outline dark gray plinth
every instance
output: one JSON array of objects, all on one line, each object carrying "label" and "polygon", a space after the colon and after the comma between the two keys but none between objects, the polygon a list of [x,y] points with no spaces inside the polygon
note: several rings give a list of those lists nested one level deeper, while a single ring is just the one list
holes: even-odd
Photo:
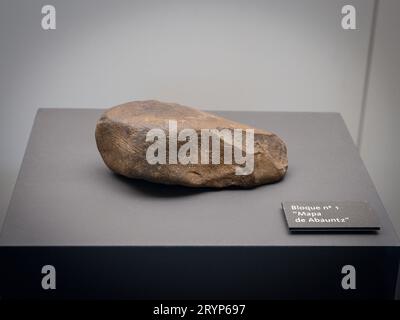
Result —
[{"label": "dark gray plinth", "polygon": [[[40,109],[37,115],[21,170],[4,224],[0,244],[5,245],[64,246],[77,245],[120,245],[135,246],[139,245],[184,246],[192,245],[291,246],[398,246],[398,238],[340,115],[332,113],[227,112],[219,112],[220,115],[277,133],[287,142],[289,156],[289,169],[284,181],[250,190],[201,190],[164,186],[138,181],[132,181],[116,176],[106,168],[97,150],[94,138],[94,128],[102,110],[88,110]],[[289,234],[280,206],[282,200],[341,200],[368,201],[379,217],[382,228],[377,234]]]},{"label": "dark gray plinth", "polygon": [[[289,152],[289,170],[284,181],[250,190],[202,190],[160,185],[125,179],[110,172],[103,163],[95,145],[94,128],[102,110],[43,109],[38,112],[0,238],[0,297],[5,298],[74,298],[179,299],[346,298],[393,298],[398,268],[398,238],[340,115],[326,113],[219,112],[223,116],[275,132],[286,141]],[[335,233],[289,234],[280,203],[285,200],[337,200],[368,201],[380,220],[381,230],[376,233]],[[41,267],[47,264],[54,265],[57,271],[57,291],[41,290]],[[357,290],[342,290],[342,267],[349,264],[355,266],[357,273]]]}]

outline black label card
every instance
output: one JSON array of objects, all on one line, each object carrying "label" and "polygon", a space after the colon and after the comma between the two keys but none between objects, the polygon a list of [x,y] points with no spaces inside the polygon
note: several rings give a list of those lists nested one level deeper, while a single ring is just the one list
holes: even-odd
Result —
[{"label": "black label card", "polygon": [[380,229],[378,218],[370,207],[367,202],[343,201],[283,201],[282,206],[285,215],[289,230],[294,231],[361,231],[371,231]]}]

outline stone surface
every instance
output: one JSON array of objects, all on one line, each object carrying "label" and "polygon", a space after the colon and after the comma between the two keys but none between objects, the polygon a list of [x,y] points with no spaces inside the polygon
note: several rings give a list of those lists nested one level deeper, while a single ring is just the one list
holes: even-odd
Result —
[{"label": "stone surface", "polygon": [[[146,151],[153,142],[146,142],[146,135],[152,128],[161,128],[168,134],[168,120],[177,120],[178,131],[188,128],[194,129],[199,135],[202,129],[240,129],[244,130],[253,128],[215,115],[177,104],[152,101],[131,102],[114,107],[105,111],[97,123],[95,135],[98,149],[106,165],[114,172],[127,177],[141,179],[157,183],[181,185],[191,187],[213,187],[218,188],[234,186],[247,188],[278,181],[283,178],[288,168],[287,151],[285,143],[276,135],[270,132],[254,128],[254,170],[248,175],[235,175],[235,169],[239,166],[234,160],[232,164],[225,164],[223,157],[223,143],[221,139],[221,164],[183,164],[179,163],[175,164],[150,164],[146,158]],[[186,142],[178,142],[179,147]]]}]

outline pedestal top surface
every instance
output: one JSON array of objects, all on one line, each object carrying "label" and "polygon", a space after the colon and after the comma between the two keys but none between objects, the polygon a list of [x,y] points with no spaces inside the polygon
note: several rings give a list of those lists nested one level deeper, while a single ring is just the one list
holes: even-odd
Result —
[{"label": "pedestal top surface", "polygon": [[[149,245],[166,246],[230,246],[397,246],[399,242],[394,229],[347,129],[340,115],[335,113],[245,112],[214,112],[218,115],[276,133],[286,142],[288,148],[289,168],[284,181],[248,190],[233,189],[215,190],[193,189],[184,187],[159,185],[137,180],[131,180],[114,175],[104,164],[96,147],[94,136],[95,125],[103,110],[94,109],[40,109],[37,114],[20,172],[5,220],[0,238],[0,245],[43,246],[82,246],[100,245],[145,246]],[[336,200],[367,201],[379,217],[382,229],[376,233],[333,233],[293,234],[288,231],[281,205],[283,200]]]}]

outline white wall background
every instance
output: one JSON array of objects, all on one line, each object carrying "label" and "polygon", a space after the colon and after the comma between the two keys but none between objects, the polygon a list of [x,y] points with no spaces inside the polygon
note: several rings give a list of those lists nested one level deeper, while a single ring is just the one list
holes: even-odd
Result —
[{"label": "white wall background", "polygon": [[[400,184],[395,157],[399,152],[395,137],[396,129],[395,119],[399,119],[398,104],[399,62],[400,51],[395,17],[400,11],[398,2],[385,0],[380,3],[367,99],[363,105],[364,85],[368,68],[368,56],[374,9],[374,0],[362,1],[302,0],[298,1],[235,0],[231,1],[215,0],[198,1],[190,0],[111,1],[101,0],[64,1],[0,0],[0,218],[4,215],[21,162],[37,107],[109,107],[126,101],[138,99],[155,99],[177,102],[205,109],[232,110],[336,111],[341,113],[355,141],[362,126],[362,154],[387,208],[400,231],[399,201],[395,195],[395,188],[400,189]],[[43,31],[40,26],[41,7],[45,4],[53,4],[57,10],[57,31]],[[357,10],[357,30],[350,31],[341,29],[341,7],[346,4],[353,4]],[[395,53],[387,53],[385,48],[395,49]]]}]

